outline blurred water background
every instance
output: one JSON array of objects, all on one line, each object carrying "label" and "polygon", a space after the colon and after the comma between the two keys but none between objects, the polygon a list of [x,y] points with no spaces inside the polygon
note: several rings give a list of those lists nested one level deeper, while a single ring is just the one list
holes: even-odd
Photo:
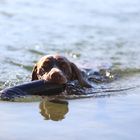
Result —
[{"label": "blurred water background", "polygon": [[[140,0],[93,0],[38,0],[0,0],[0,89],[22,83],[30,80],[32,68],[36,61],[44,55],[59,53],[73,61],[81,67],[87,68],[98,69],[102,67],[111,67],[112,70],[120,74],[121,76],[120,80],[113,83],[114,86],[118,85],[126,87],[140,85],[140,4]],[[41,113],[40,114],[39,102],[25,103],[20,103],[0,102],[0,122],[1,126],[0,131],[0,139],[5,140],[14,140],[18,139],[23,140],[28,139],[41,140],[46,139],[61,140],[65,139],[80,140],[84,139],[117,140],[138,140],[140,136],[140,112],[139,114],[140,106],[140,89],[138,88],[128,91],[124,91],[122,95],[103,98],[94,98],[68,101],[68,111],[64,119],[57,121],[45,120]]]}]

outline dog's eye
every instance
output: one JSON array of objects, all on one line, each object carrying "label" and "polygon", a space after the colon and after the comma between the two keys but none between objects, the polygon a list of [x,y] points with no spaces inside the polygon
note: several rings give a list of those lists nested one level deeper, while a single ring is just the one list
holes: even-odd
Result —
[{"label": "dog's eye", "polygon": [[69,65],[66,63],[61,63],[60,62],[59,67],[65,74],[69,74]]},{"label": "dog's eye", "polygon": [[49,62],[45,62],[42,67],[45,72],[48,71],[52,68],[52,64]]},{"label": "dog's eye", "polygon": [[53,67],[51,65],[46,65],[42,67],[44,70],[44,71],[48,71]]},{"label": "dog's eye", "polygon": [[62,64],[61,65],[62,68],[66,68],[68,66],[64,63]]},{"label": "dog's eye", "polygon": [[40,74],[42,76],[45,72],[46,71],[42,68],[40,68],[39,72],[39,76]]},{"label": "dog's eye", "polygon": [[65,69],[67,68],[67,64],[65,63],[60,63],[59,66],[60,68]]}]

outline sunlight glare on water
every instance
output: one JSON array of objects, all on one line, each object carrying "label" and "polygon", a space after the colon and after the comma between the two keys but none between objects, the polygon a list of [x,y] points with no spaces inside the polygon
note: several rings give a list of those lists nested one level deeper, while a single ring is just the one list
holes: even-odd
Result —
[{"label": "sunlight glare on water", "polygon": [[[138,0],[86,0],[66,0],[68,1],[60,0],[0,0],[0,56],[0,89],[29,81],[30,81],[32,68],[33,66],[43,55],[59,53],[65,56],[83,68],[89,68],[96,70],[104,67],[111,68],[115,72],[120,75],[119,79],[110,85],[116,87],[126,87],[138,85],[140,84],[139,78],[140,76],[140,38],[140,1]],[[77,100],[72,100],[68,101],[68,107],[64,106],[69,110],[63,110],[66,114],[61,118],[65,117],[60,122],[45,119],[44,115],[46,115],[46,103],[43,103],[42,110],[39,108],[40,102],[25,103],[5,102],[0,101],[0,122],[1,126],[0,131],[0,139],[5,140],[13,140],[18,139],[22,140],[29,139],[42,140],[45,138],[56,140],[61,139],[74,139],[79,140],[83,139],[118,140],[138,140],[140,136],[139,132],[140,116],[140,103],[139,88],[137,88],[132,90],[123,92],[122,95],[103,98],[93,98]],[[55,109],[53,113],[55,114]]]}]

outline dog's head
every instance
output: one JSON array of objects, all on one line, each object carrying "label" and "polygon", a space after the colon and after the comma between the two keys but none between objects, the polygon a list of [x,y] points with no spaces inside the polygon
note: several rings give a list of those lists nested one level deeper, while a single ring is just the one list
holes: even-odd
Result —
[{"label": "dog's head", "polygon": [[60,84],[64,84],[71,80],[78,80],[81,85],[84,86],[88,87],[90,86],[89,84],[84,78],[81,72],[77,66],[73,63],[71,62],[66,58],[62,56],[58,55],[49,55],[42,57],[37,63],[34,67],[32,73],[32,80],[44,79],[45,80],[55,83]]}]

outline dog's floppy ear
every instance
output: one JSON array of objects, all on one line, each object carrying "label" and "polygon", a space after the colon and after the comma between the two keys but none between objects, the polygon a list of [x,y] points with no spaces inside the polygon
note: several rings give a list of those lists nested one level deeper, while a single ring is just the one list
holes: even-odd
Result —
[{"label": "dog's floppy ear", "polygon": [[71,62],[72,76],[73,81],[74,80],[78,80],[81,86],[85,87],[89,87],[88,88],[92,86],[86,81],[86,80],[83,76],[81,71],[80,70],[75,64]]},{"label": "dog's floppy ear", "polygon": [[37,65],[35,64],[34,68],[33,66],[32,75],[32,82],[34,80],[38,80],[37,73]]}]

